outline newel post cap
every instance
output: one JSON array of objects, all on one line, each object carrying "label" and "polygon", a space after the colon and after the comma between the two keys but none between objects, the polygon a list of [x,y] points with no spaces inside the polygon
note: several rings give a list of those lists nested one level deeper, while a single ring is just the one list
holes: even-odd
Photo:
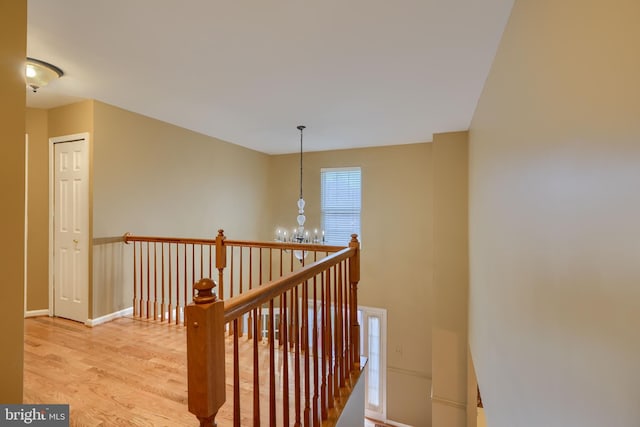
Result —
[{"label": "newel post cap", "polygon": [[217,300],[217,295],[212,290],[218,285],[211,279],[207,278],[203,278],[194,284],[194,290],[197,291],[197,295],[194,298],[194,304],[206,304],[214,302]]}]

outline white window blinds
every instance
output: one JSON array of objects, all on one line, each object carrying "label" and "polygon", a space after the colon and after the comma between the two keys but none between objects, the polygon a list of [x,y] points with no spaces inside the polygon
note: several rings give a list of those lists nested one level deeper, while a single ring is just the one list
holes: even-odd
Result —
[{"label": "white window blinds", "polygon": [[360,241],[361,185],[361,170],[358,166],[351,168],[321,168],[321,203],[322,227],[325,232],[325,243],[329,245],[347,246],[353,233],[358,234]]}]

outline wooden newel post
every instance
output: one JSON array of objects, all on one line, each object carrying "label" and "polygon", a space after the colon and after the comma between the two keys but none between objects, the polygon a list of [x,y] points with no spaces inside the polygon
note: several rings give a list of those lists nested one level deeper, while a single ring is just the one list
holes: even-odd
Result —
[{"label": "wooden newel post", "polygon": [[198,418],[201,427],[208,426],[216,426],[215,417],[219,409],[225,403],[225,371],[224,326],[224,301],[218,300],[213,290],[216,285],[212,279],[202,279],[193,285],[197,293],[193,302],[186,307],[187,343],[188,393],[188,410]]},{"label": "wooden newel post", "polygon": [[357,316],[358,304],[357,295],[358,291],[357,287],[360,280],[360,244],[357,238],[357,234],[351,234],[352,238],[348,246],[356,250],[355,255],[349,259],[349,263],[350,299],[350,313],[351,335],[351,344],[354,351],[352,352],[353,358],[353,366],[357,368],[360,366],[360,327]]}]

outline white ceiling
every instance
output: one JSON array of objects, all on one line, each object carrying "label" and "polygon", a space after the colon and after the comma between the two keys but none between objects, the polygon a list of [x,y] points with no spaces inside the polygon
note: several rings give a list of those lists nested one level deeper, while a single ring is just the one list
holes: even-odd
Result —
[{"label": "white ceiling", "polygon": [[97,100],[260,151],[273,154],[294,152],[299,148],[298,123],[307,125],[304,138],[305,151],[311,151],[432,141],[432,133],[467,130],[514,0],[295,0],[230,1],[212,0],[28,0],[28,55],[52,63],[64,70],[66,76],[35,93],[28,93],[27,102],[30,107],[47,108],[89,98]]}]

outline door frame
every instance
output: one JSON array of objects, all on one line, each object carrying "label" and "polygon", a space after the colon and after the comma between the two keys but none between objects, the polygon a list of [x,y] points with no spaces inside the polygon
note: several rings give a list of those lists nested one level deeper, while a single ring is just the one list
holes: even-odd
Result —
[{"label": "door frame", "polygon": [[27,278],[28,270],[28,209],[29,205],[28,200],[29,190],[28,192],[29,180],[28,181],[29,171],[28,167],[29,163],[29,136],[27,132],[25,135],[25,176],[24,180],[25,184],[24,205],[24,281],[24,316],[27,317],[28,300],[27,302],[28,293],[27,289],[28,285],[28,276]]},{"label": "door frame", "polygon": [[54,215],[55,211],[54,200],[55,196],[54,179],[55,158],[54,145],[58,143],[71,142],[80,140],[84,140],[85,146],[85,153],[88,167],[87,172],[87,207],[88,211],[87,216],[88,220],[84,231],[86,232],[89,244],[87,250],[89,255],[86,257],[88,274],[87,281],[87,305],[86,322],[89,321],[91,308],[90,289],[91,270],[90,265],[92,245],[92,237],[90,233],[91,214],[91,192],[90,181],[91,183],[90,141],[88,132],[80,133],[49,138],[49,234],[49,257],[48,264],[49,278],[48,282],[49,300],[49,316],[53,317],[55,313],[54,308],[55,301],[54,296],[54,253],[55,249],[54,244]]},{"label": "door frame", "polygon": [[[366,349],[369,339],[368,334],[365,333],[368,329],[367,321],[369,316],[374,316],[380,318],[380,362],[379,369],[381,394],[380,413],[367,408],[367,402],[365,399],[365,416],[380,421],[387,422],[387,388],[388,384],[387,375],[387,308],[358,305],[357,309],[361,314],[362,321],[360,325],[361,337],[361,343],[360,354],[368,357],[368,349]],[[367,382],[368,376],[368,369],[365,375],[365,388],[366,386],[365,397],[368,392],[368,386]]]}]

